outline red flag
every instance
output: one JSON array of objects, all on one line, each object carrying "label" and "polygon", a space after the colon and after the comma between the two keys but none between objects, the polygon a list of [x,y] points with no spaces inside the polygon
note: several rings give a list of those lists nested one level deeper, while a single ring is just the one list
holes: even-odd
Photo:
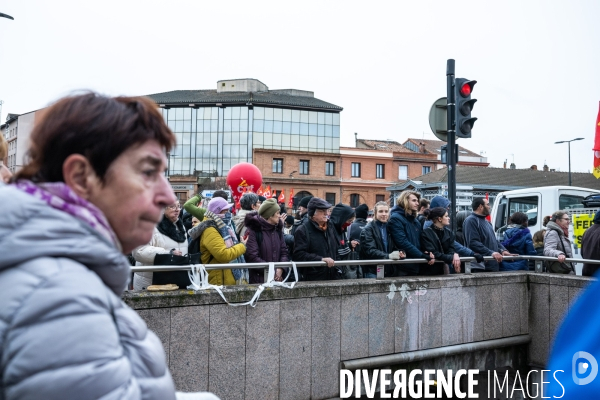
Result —
[{"label": "red flag", "polygon": [[240,209],[241,207],[239,200],[240,199],[236,199],[235,203],[235,207],[236,209]]},{"label": "red flag", "polygon": [[294,192],[293,187],[290,191],[289,199],[288,203],[288,207],[291,208],[293,208],[293,202]]},{"label": "red flag", "polygon": [[[491,222],[491,215],[488,214],[486,217],[486,220]],[[489,194],[487,191],[486,194],[485,199],[489,201]]]},{"label": "red flag", "polygon": [[260,196],[263,196],[264,190],[262,184],[257,191],[257,193],[256,194]]},{"label": "red flag", "polygon": [[273,188],[270,198],[276,198],[276,190],[274,189]]},{"label": "red flag", "polygon": [[278,202],[280,203],[284,203],[285,201],[284,189],[283,188],[278,198]]},{"label": "red flag", "polygon": [[595,132],[594,151],[594,166],[593,173],[596,178],[600,180],[600,110],[599,110],[596,122]]},{"label": "red flag", "polygon": [[270,185],[268,185],[264,191],[263,196],[268,199],[269,198],[271,197],[271,192]]}]

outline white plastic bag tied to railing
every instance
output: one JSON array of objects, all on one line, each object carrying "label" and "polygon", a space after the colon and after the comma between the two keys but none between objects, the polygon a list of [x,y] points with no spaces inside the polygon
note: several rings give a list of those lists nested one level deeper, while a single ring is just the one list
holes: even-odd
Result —
[{"label": "white plastic bag tied to railing", "polygon": [[[233,306],[241,306],[250,305],[251,307],[255,307],[261,295],[265,288],[271,288],[277,286],[286,287],[284,288],[292,289],[298,281],[298,274],[296,264],[297,263],[291,262],[293,268],[290,268],[286,277],[282,282],[275,281],[275,267],[273,262],[270,262],[268,268],[267,282],[264,283],[258,286],[257,290],[249,302],[241,303],[231,303],[226,299],[221,290],[224,286],[220,285],[213,285],[208,283],[208,273],[204,265],[200,264],[191,265],[191,268],[188,274],[191,284],[187,288],[194,291],[215,289],[227,304]],[[290,283],[286,282],[290,276],[293,269],[295,281]]]}]

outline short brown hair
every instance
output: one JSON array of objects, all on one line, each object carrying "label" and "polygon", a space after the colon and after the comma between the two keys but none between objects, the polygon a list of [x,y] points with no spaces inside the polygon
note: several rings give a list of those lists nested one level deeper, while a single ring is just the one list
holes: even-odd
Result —
[{"label": "short brown hair", "polygon": [[175,137],[166,124],[156,104],[148,98],[140,97],[106,97],[90,91],[84,94],[64,97],[42,112],[41,117],[36,123],[30,137],[30,148],[27,154],[27,163],[17,174],[17,179],[29,179],[35,182],[64,182],[62,169],[64,161],[72,154],[81,154],[88,159],[98,176],[102,181],[111,163],[130,147],[141,145],[150,140],[155,140],[168,152],[175,144]]},{"label": "short brown hair", "polygon": [[[397,205],[405,210],[406,213],[410,212],[409,211],[409,199],[410,195],[414,195],[419,201],[421,197],[419,193],[415,191],[411,191],[407,190],[408,191],[403,191],[400,195],[397,201]],[[412,216],[416,216],[417,212],[411,210],[410,213]]]}]

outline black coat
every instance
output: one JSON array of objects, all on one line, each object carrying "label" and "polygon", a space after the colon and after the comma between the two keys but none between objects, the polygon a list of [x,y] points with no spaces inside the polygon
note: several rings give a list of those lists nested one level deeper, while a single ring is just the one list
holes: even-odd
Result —
[{"label": "black coat", "polygon": [[[299,226],[294,235],[294,249],[293,260],[298,262],[303,261],[320,261],[324,258],[331,258],[337,261],[338,251],[338,237],[332,222],[328,222],[326,231],[322,230],[315,222],[308,218]],[[339,269],[335,267],[330,268],[326,267],[310,267],[300,269],[304,280],[319,280],[338,279],[339,277],[335,272]]]},{"label": "black coat", "polygon": [[[423,230],[421,237],[422,250],[425,252],[429,252],[433,253],[436,260],[440,260],[451,266],[455,251],[454,247],[455,237],[453,233],[448,229],[444,228],[440,237],[433,226],[431,226]],[[423,264],[421,266],[421,275],[439,275],[443,274],[443,264],[437,262],[433,265]]]},{"label": "black coat", "polygon": [[[587,259],[600,260],[600,224],[595,223],[585,231],[581,241],[582,247],[582,258]],[[584,276],[593,276],[600,267],[600,264],[592,264],[584,263],[582,274]]]},{"label": "black coat", "polygon": [[[407,259],[415,259],[420,258],[428,260],[431,258],[422,252],[421,247],[420,238],[422,230],[421,225],[414,217],[405,213],[405,210],[398,206],[394,206],[390,212],[390,218],[387,227],[392,236],[395,246],[402,250],[406,253]],[[418,275],[420,264],[417,263],[413,264],[400,264],[398,273],[404,273],[407,275]]]},{"label": "black coat", "polygon": [[[384,244],[381,232],[375,219],[367,224],[361,232],[360,239],[361,244],[360,251],[360,258],[366,260],[385,259],[389,259],[389,254],[396,250],[390,231],[386,228],[387,236],[387,248],[384,248]],[[397,267],[391,264],[385,264],[385,276],[395,276]],[[363,265],[363,272],[376,274],[376,265]]]}]

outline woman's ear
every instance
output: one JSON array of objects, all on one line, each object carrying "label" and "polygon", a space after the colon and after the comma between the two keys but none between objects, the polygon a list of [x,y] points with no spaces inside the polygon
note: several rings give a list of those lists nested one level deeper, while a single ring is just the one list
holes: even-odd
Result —
[{"label": "woman's ear", "polygon": [[84,156],[80,154],[72,154],[63,162],[63,177],[65,182],[78,196],[87,200],[91,198],[91,194],[94,190],[99,182],[99,178],[97,176],[88,159]]}]

